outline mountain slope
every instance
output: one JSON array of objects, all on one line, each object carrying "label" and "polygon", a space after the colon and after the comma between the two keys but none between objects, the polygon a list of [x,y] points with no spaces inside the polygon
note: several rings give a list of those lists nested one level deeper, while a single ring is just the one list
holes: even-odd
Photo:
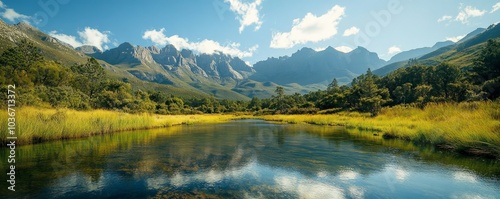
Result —
[{"label": "mountain slope", "polygon": [[239,81],[244,79],[256,72],[242,60],[236,57],[232,57],[221,53],[207,54],[201,54],[197,55],[189,49],[178,50],[172,45],[167,45],[161,49],[154,46],[149,47],[135,46],[126,42],[117,47],[103,52],[96,51],[95,49],[88,47],[78,49],[91,56],[114,65],[126,71],[139,79],[146,81],[169,85],[190,90],[198,90],[207,94],[213,95],[218,98],[241,99],[249,99],[247,97],[231,90]]},{"label": "mountain slope", "polygon": [[41,49],[43,56],[49,59],[53,60],[57,60],[62,63],[67,64],[82,63],[86,61],[86,56],[82,54],[77,52],[70,46],[61,42],[58,40],[42,32],[28,24],[24,22],[16,24],[7,24],[0,19],[0,53],[1,53],[9,48],[16,46],[16,42],[17,43],[24,39],[34,44],[37,48]]},{"label": "mountain slope", "polygon": [[[47,59],[56,61],[61,63],[65,66],[71,66],[75,64],[81,64],[86,62],[89,57],[82,52],[95,53],[101,52],[97,48],[90,46],[83,46],[75,49],[71,46],[60,41],[46,34],[26,23],[8,24],[0,19],[0,53],[2,53],[6,50],[17,45],[21,40],[26,40],[32,43],[36,47],[40,49],[43,56]],[[183,98],[203,97],[208,95],[201,92],[195,89],[187,89],[155,83],[143,81],[124,70],[120,68],[103,61],[98,61],[106,70],[106,72],[110,78],[118,80],[125,80],[131,84],[134,89],[153,90],[170,93]]]},{"label": "mountain slope", "polygon": [[426,47],[414,49],[407,51],[402,52],[395,55],[387,62],[387,65],[398,62],[403,61],[407,61],[410,59],[419,58],[424,55],[439,49],[440,48],[454,44],[454,42],[450,41],[442,41],[444,42],[439,42],[434,45],[435,46],[430,47]]},{"label": "mountain slope", "polygon": [[[445,62],[461,67],[471,66],[477,58],[481,50],[489,39],[496,39],[500,38],[500,24],[495,24],[485,29],[477,29],[470,33],[461,40],[454,44],[442,47],[434,51],[424,55],[420,57],[417,61],[419,64],[430,65],[435,65],[440,63]],[[399,68],[407,66],[407,61],[403,61],[401,62],[396,62],[383,67],[377,70],[373,71],[375,75],[376,74],[382,76],[387,74],[390,72]]]}]

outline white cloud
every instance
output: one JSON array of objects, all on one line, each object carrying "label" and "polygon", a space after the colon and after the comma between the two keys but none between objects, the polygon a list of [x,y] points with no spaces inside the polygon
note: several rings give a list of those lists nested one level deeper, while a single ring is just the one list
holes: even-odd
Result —
[{"label": "white cloud", "polygon": [[290,176],[283,175],[274,177],[275,185],[276,183],[277,188],[281,191],[298,195],[298,198],[345,198],[344,190],[335,186],[321,182],[316,180],[308,179],[299,179],[294,176]]},{"label": "white cloud", "polygon": [[462,181],[470,183],[477,183],[477,176],[471,173],[462,171],[457,171],[459,172],[455,172],[453,175],[454,180],[458,181]]},{"label": "white cloud", "polygon": [[[1,16],[6,19],[12,22],[15,22],[17,20],[21,20],[25,21],[29,19],[31,17],[21,14],[17,13],[15,10],[8,8],[3,12],[2,11]],[[2,8],[5,8],[5,4],[4,6],[2,2]]]},{"label": "white cloud", "polygon": [[345,53],[351,52],[353,49],[347,46],[339,46],[334,48],[337,49],[335,50]]},{"label": "white cloud", "polygon": [[391,55],[401,52],[403,51],[398,47],[396,46],[393,46],[388,49],[388,54]]},{"label": "white cloud", "polygon": [[0,3],[0,8],[5,8],[5,6],[1,0]]},{"label": "white cloud", "polygon": [[492,9],[490,13],[496,12],[496,11],[500,9],[500,2],[497,3],[492,6]]},{"label": "white cloud", "polygon": [[80,42],[79,42],[75,36],[68,35],[60,33],[57,33],[57,31],[53,31],[49,32],[49,35],[53,37],[74,47],[78,47],[84,45]]},{"label": "white cloud", "polygon": [[451,20],[452,18],[452,16],[446,15],[443,16],[437,20],[437,22],[441,22]]},{"label": "white cloud", "polygon": [[448,37],[445,39],[453,42],[457,42],[466,36],[467,35],[458,35],[460,36],[450,37]]},{"label": "white cloud", "polygon": [[49,35],[62,41],[76,48],[77,47],[84,45],[89,45],[94,46],[101,50],[101,51],[106,50],[110,47],[106,44],[110,43],[109,36],[112,32],[106,31],[102,32],[96,29],[90,28],[91,27],[87,27],[82,31],[78,31],[79,38],[78,39],[74,36],[61,33],[57,33],[57,31],[53,31],[49,32]]},{"label": "white cloud", "polygon": [[354,26],[350,28],[345,30],[343,34],[343,36],[347,36],[346,37],[348,36],[355,35],[358,33],[359,33],[360,29]]},{"label": "white cloud", "polygon": [[245,57],[251,57],[256,50],[258,49],[258,45],[255,45],[245,51],[240,50],[240,44],[234,42],[224,46],[217,42],[212,40],[205,39],[199,42],[190,42],[187,38],[183,38],[177,35],[174,35],[169,37],[164,34],[165,29],[163,28],[159,30],[149,30],[144,32],[142,38],[147,40],[151,40],[154,44],[162,46],[168,44],[172,44],[178,49],[189,49],[201,53],[209,54],[213,54],[217,52],[221,52],[225,54],[242,58]]},{"label": "white cloud", "polygon": [[476,8],[470,6],[466,6],[464,9],[459,12],[459,13],[454,20],[459,21],[464,24],[468,23],[469,18],[474,17],[478,17],[482,16],[487,12],[484,10],[480,10]]},{"label": "white cloud", "polygon": [[230,10],[233,11],[237,15],[236,19],[238,19],[240,23],[239,32],[242,33],[246,26],[255,25],[255,31],[259,30],[262,24],[262,22],[259,15],[260,4],[262,3],[262,0],[255,0],[254,2],[250,3],[246,3],[242,2],[239,0],[225,0],[225,2],[229,2],[230,4]]},{"label": "white cloud", "polygon": [[293,20],[293,25],[290,32],[280,32],[273,34],[272,39],[270,46],[272,48],[283,48],[287,49],[292,47],[298,44],[304,44],[310,42],[317,42],[322,41],[328,39],[337,34],[337,26],[339,22],[344,15],[345,8],[335,5],[325,14],[320,16],[316,16],[311,13],[307,13],[302,19],[297,19]]},{"label": "white cloud", "polygon": [[320,47],[313,49],[317,52],[318,52],[322,51],[326,49],[326,47]]},{"label": "white cloud", "polygon": [[351,170],[347,170],[345,171],[341,171],[339,175],[339,179],[341,179],[343,181],[355,180],[359,175],[360,174],[356,172]]},{"label": "white cloud", "polygon": [[78,34],[83,41],[84,45],[91,45],[96,47],[101,50],[103,50],[103,44],[109,43],[110,41],[108,37],[109,31],[100,32],[99,30],[88,27],[86,27],[83,31],[79,31]]}]

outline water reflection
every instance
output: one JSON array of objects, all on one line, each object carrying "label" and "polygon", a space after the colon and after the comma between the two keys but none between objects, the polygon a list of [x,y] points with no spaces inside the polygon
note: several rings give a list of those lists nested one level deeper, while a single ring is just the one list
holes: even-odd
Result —
[{"label": "water reflection", "polygon": [[[122,198],[167,197],[188,197],[257,198],[261,197],[274,198],[383,198],[409,195],[418,198],[449,197],[499,197],[499,163],[494,160],[477,160],[434,152],[432,148],[415,146],[411,143],[392,140],[387,141],[366,132],[347,132],[342,128],[302,125],[281,125],[252,120],[247,120],[217,125],[183,126],[157,130],[129,132],[77,140],[54,142],[18,148],[18,182],[16,194],[21,194],[27,198],[66,197],[117,197]],[[5,159],[8,151],[2,149],[1,158]],[[2,189],[1,195],[16,196]]]}]

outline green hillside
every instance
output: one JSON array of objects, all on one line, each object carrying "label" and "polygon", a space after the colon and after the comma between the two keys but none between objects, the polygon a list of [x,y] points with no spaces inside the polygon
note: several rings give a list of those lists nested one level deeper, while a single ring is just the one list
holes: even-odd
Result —
[{"label": "green hillside", "polygon": [[439,64],[440,63],[446,63],[454,65],[460,67],[468,67],[472,66],[479,57],[481,50],[485,48],[486,42],[490,39],[500,39],[500,24],[494,24],[487,28],[484,32],[467,37],[458,42],[458,43],[440,48],[417,59],[410,62],[408,60],[394,63],[385,66],[379,69],[374,71],[374,75],[375,74],[382,76],[386,75],[391,72],[399,68],[405,67],[416,64],[426,65],[430,66]]}]

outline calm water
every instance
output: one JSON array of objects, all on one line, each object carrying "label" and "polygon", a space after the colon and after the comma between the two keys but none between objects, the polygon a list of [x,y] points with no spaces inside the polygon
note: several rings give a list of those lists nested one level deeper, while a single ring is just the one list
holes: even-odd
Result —
[{"label": "calm water", "polygon": [[[128,132],[85,139],[54,142],[18,148],[17,183],[15,195],[7,190],[7,185],[4,181],[0,193],[2,197],[25,198],[177,198],[181,197],[230,198],[500,198],[500,161],[468,158],[435,151],[428,147],[418,147],[406,142],[382,139],[368,132],[347,132],[341,128],[304,125],[290,125],[274,124],[256,120],[243,120],[224,124],[185,126],[145,131]],[[7,151],[2,148],[1,159],[6,160]],[[6,164],[2,164],[2,170],[7,172]]]}]

